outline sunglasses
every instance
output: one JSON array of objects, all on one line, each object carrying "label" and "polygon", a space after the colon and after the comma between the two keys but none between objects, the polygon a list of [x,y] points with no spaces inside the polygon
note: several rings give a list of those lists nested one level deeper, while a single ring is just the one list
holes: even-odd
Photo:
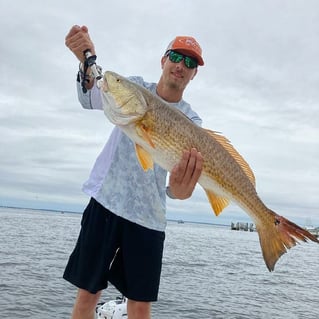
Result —
[{"label": "sunglasses", "polygon": [[192,69],[196,68],[198,65],[198,63],[196,59],[189,56],[187,56],[172,50],[170,50],[166,52],[165,56],[168,56],[170,61],[174,63],[178,63],[184,60],[184,63],[187,68]]}]

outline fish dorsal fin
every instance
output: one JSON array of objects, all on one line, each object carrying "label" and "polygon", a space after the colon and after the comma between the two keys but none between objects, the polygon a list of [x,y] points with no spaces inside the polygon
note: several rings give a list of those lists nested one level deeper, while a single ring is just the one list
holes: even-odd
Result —
[{"label": "fish dorsal fin", "polygon": [[140,123],[136,125],[136,130],[137,134],[153,148],[155,148],[155,146],[153,142],[149,133],[150,129],[144,124],[142,123]]},{"label": "fish dorsal fin", "polygon": [[150,169],[153,169],[153,160],[149,153],[142,147],[138,144],[135,144],[135,149],[138,160],[140,164],[144,171],[146,171]]},{"label": "fish dorsal fin", "polygon": [[211,191],[209,190],[205,190],[206,193],[212,208],[216,216],[220,216],[219,215],[225,207],[227,207],[229,203],[229,201],[228,199],[217,195]]},{"label": "fish dorsal fin", "polygon": [[231,144],[229,140],[227,138],[220,134],[216,132],[212,131],[208,129],[205,129],[205,131],[222,145],[235,160],[241,167],[253,185],[255,186],[255,177],[253,172],[248,164],[244,159],[236,150]]}]

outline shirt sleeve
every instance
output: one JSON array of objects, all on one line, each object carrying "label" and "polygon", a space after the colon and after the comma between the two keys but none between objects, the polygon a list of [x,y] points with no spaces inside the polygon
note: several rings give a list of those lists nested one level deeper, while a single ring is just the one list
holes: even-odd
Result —
[{"label": "shirt sleeve", "polygon": [[194,112],[193,116],[190,118],[195,124],[201,127],[202,127],[202,120],[198,115],[198,114]]},{"label": "shirt sleeve", "polygon": [[96,82],[93,86],[92,89],[86,91],[88,92],[84,93],[83,93],[81,85],[77,80],[77,86],[78,98],[80,103],[84,109],[96,109],[103,110],[102,100],[100,91],[96,85]]}]

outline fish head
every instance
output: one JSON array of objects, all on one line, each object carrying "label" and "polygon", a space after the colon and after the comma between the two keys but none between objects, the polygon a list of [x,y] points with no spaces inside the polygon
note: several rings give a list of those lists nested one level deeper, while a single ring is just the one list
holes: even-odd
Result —
[{"label": "fish head", "polygon": [[104,72],[103,85],[101,89],[103,106],[104,112],[107,117],[114,125],[125,126],[137,121],[143,117],[147,110],[147,104],[143,95],[136,84],[121,76],[111,71]]}]

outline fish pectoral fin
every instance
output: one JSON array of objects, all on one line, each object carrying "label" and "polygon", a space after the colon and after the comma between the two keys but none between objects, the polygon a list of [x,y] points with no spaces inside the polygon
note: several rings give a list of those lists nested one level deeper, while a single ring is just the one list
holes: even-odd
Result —
[{"label": "fish pectoral fin", "polygon": [[136,125],[136,130],[138,135],[144,139],[152,148],[155,148],[155,144],[153,142],[149,133],[150,129],[148,127],[141,123],[142,124]]},{"label": "fish pectoral fin", "polygon": [[211,191],[207,190],[205,190],[206,193],[212,208],[216,216],[219,216],[223,209],[229,205],[229,201],[228,199],[217,195]]},{"label": "fish pectoral fin", "polygon": [[149,153],[142,147],[140,145],[136,144],[135,145],[135,149],[138,160],[140,164],[144,171],[146,171],[150,169],[153,169],[153,160]]}]

